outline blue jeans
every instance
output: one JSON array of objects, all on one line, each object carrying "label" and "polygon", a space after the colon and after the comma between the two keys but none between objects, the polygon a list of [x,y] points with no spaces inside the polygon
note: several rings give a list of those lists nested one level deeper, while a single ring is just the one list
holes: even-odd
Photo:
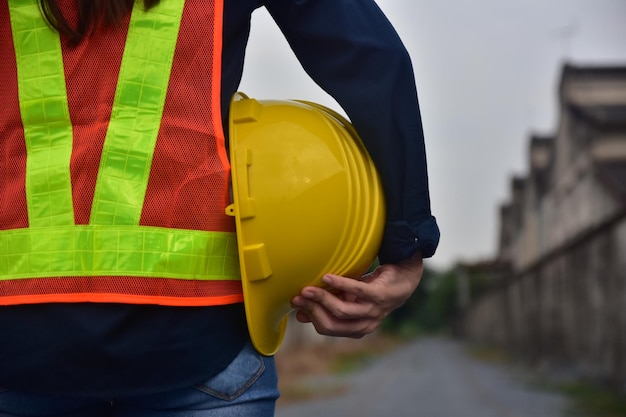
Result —
[{"label": "blue jeans", "polygon": [[204,383],[188,388],[150,395],[113,399],[109,401],[93,400],[81,398],[39,395],[0,389],[0,417],[183,417],[229,417],[233,416],[250,417],[269,417],[274,415],[275,403],[279,395],[277,387],[277,377],[274,358],[261,356],[249,343],[225,370]]}]

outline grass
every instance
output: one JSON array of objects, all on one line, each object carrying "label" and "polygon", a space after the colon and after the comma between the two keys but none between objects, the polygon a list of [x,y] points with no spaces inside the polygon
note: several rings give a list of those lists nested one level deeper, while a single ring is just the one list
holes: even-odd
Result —
[{"label": "grass", "polygon": [[474,345],[468,348],[469,355],[474,358],[483,362],[495,364],[504,364],[511,363],[511,358],[504,350],[489,346],[483,345]]},{"label": "grass", "polygon": [[[579,380],[564,382],[550,381],[550,376],[535,376],[532,385],[538,388],[558,392],[562,394],[570,401],[571,405],[567,411],[569,417],[626,417],[626,395],[595,383]],[[513,358],[505,351],[496,347],[479,345],[468,348],[469,354],[473,357],[484,362],[496,364],[514,364]]]},{"label": "grass", "polygon": [[333,360],[331,368],[334,373],[342,374],[354,372],[364,367],[370,363],[382,353],[380,351],[365,349],[364,350],[351,353],[338,354]]},{"label": "grass", "polygon": [[280,406],[296,402],[300,402],[318,398],[326,398],[340,395],[347,391],[347,387],[340,384],[317,384],[307,383],[307,381],[300,381],[299,383],[293,384],[285,385],[280,388],[281,396],[277,404]]},{"label": "grass", "polygon": [[383,335],[371,335],[362,340],[344,339],[337,339],[330,343],[314,344],[281,351],[275,356],[279,375],[279,388],[281,392],[281,397],[278,402],[279,405],[316,398],[340,395],[345,392],[348,387],[342,385],[340,381],[332,381],[325,378],[327,376],[355,372],[369,364],[382,354],[395,348],[403,342]]},{"label": "grass", "polygon": [[563,384],[559,387],[561,392],[565,394],[572,400],[573,406],[569,414],[574,417],[626,417],[626,397],[613,390],[599,386],[600,385],[584,382],[572,382]]}]

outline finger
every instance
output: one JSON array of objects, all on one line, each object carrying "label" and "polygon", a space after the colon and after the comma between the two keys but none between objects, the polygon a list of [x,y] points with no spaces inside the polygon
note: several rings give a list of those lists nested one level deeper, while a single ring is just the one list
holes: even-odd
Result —
[{"label": "finger", "polygon": [[296,311],[296,319],[301,323],[309,323],[312,321],[311,319],[306,312],[302,311]]},{"label": "finger", "polygon": [[[328,310],[331,315],[340,320],[352,320],[376,317],[376,304],[365,301],[344,299],[343,295],[334,293],[322,288],[314,287],[306,287],[302,292],[301,297],[296,297],[293,302],[296,307],[302,309],[312,309],[317,304],[321,305],[324,309]],[[349,295],[348,298],[354,298]]]},{"label": "finger", "polygon": [[292,301],[292,307],[296,309],[296,317],[299,321],[304,323],[311,322],[314,326],[317,332],[324,335],[359,338],[374,331],[380,324],[382,320],[380,315],[372,317],[370,316],[356,316],[353,318],[338,318],[332,312],[316,301],[302,296],[295,296]]},{"label": "finger", "polygon": [[331,274],[326,274],[322,279],[325,285],[335,290],[349,294],[357,298],[367,300],[371,300],[375,297],[374,288],[369,284],[370,276],[363,276],[369,281],[361,281],[354,279]]},{"label": "finger", "polygon": [[368,319],[344,320],[338,319],[320,305],[316,304],[310,310],[304,311],[299,311],[297,315],[299,321],[307,322],[311,322],[318,333],[323,335],[341,337],[360,338],[376,329],[377,325],[375,321]]}]

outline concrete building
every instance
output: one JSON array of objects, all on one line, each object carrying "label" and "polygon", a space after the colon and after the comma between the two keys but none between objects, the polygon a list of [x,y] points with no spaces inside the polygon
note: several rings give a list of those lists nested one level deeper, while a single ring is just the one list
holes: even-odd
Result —
[{"label": "concrete building", "polygon": [[464,333],[475,339],[502,344],[535,360],[568,363],[581,372],[626,387],[626,66],[592,67],[564,65],[558,90],[559,120],[555,134],[529,138],[527,175],[511,179],[510,200],[501,206],[499,250],[495,261],[508,265],[508,272],[490,294],[473,302],[464,319]]}]

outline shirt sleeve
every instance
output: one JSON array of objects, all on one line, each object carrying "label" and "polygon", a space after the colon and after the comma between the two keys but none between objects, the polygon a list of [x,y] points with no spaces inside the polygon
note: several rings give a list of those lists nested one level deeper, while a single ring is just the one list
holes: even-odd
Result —
[{"label": "shirt sleeve", "polygon": [[430,257],[435,253],[439,240],[439,229],[431,211],[423,130],[412,65],[407,51],[391,24],[373,0],[270,0],[265,2],[265,6],[283,33],[303,67],[313,80],[341,105],[364,142],[381,176],[386,200],[387,214],[382,246],[379,255],[380,263],[396,263],[412,256],[416,251],[420,251],[423,257]]}]

